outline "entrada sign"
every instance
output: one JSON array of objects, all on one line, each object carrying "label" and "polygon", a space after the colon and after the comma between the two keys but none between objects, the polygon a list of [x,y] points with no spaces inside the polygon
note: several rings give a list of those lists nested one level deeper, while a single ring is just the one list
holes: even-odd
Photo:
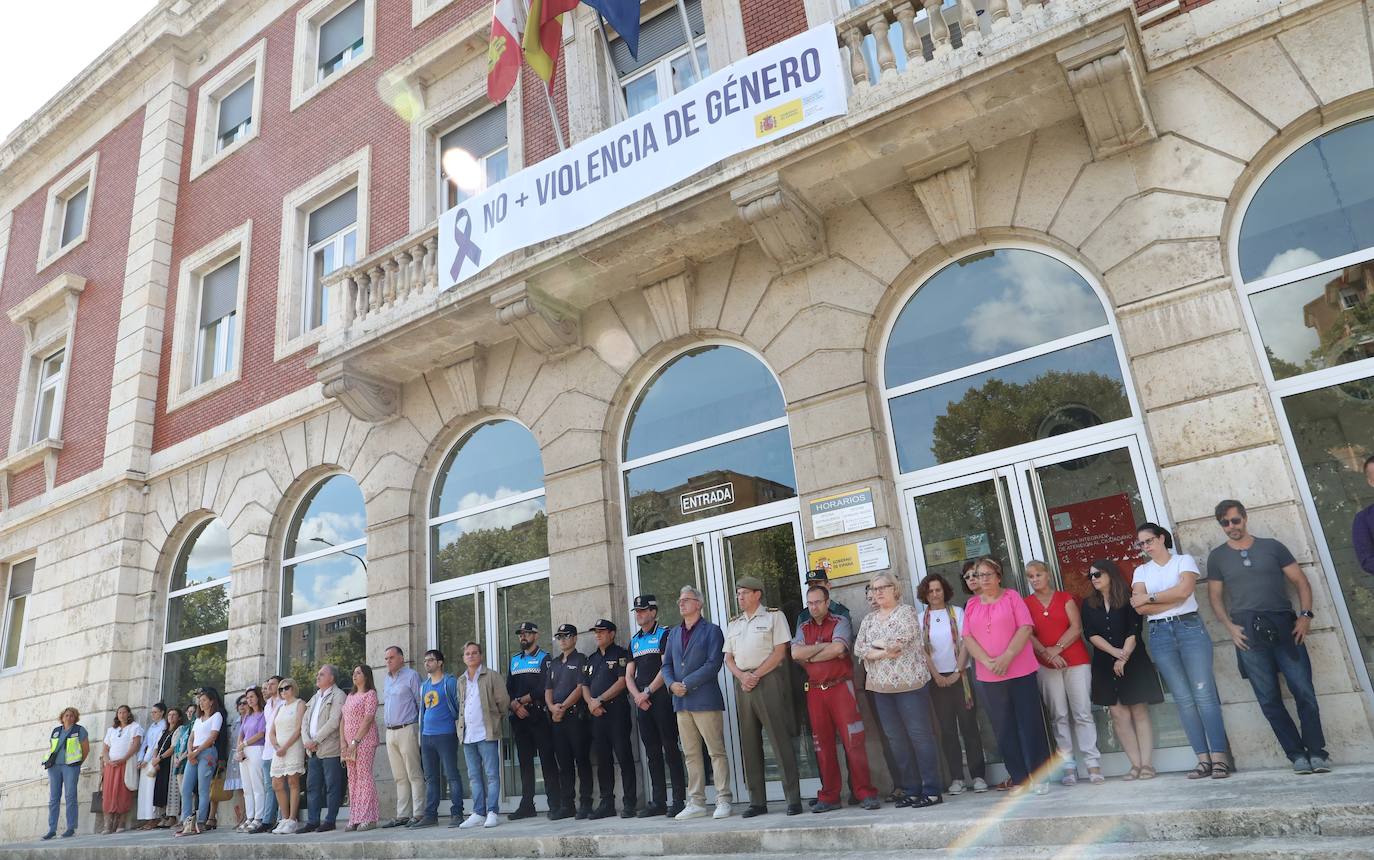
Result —
[{"label": "entrada sign", "polygon": [[708,509],[730,505],[735,501],[733,483],[727,482],[718,485],[682,494],[680,498],[680,511],[685,515]]}]

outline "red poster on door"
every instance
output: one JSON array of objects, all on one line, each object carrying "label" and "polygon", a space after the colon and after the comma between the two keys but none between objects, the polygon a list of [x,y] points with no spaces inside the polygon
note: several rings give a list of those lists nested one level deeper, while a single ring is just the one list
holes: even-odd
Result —
[{"label": "red poster on door", "polygon": [[1048,509],[1048,513],[1055,552],[1065,589],[1081,600],[1092,591],[1086,575],[1092,561],[1101,558],[1113,560],[1120,566],[1128,587],[1139,556],[1133,545],[1136,539],[1134,515],[1128,494],[1122,493]]}]

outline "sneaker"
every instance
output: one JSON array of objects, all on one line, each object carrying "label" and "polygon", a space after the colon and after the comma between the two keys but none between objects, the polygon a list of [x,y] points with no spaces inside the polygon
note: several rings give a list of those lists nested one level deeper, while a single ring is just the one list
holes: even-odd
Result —
[{"label": "sneaker", "polygon": [[716,807],[712,816],[713,819],[723,819],[732,816],[732,807],[730,803],[721,801],[717,803]]},{"label": "sneaker", "polygon": [[500,822],[498,813],[494,812],[487,813],[482,827],[491,828],[498,826]]},{"label": "sneaker", "polygon": [[866,810],[877,810],[882,808],[882,802],[875,796],[866,798],[861,801],[862,808]]},{"label": "sneaker", "polygon": [[1326,757],[1320,756],[1314,756],[1310,759],[1312,767],[1314,773],[1322,774],[1331,772],[1330,762]]},{"label": "sneaker", "polygon": [[976,793],[982,793],[989,790],[989,786],[983,778],[975,778],[973,782],[973,791]]},{"label": "sneaker", "polygon": [[289,823],[289,819],[284,818],[279,820],[276,827],[270,832],[274,834],[285,834],[287,825]]},{"label": "sneaker", "polygon": [[687,820],[697,818],[704,817],[710,814],[710,810],[703,806],[698,805],[694,803],[689,803],[678,813],[674,816],[674,820]]},{"label": "sneaker", "polygon": [[411,820],[407,826],[410,829],[415,829],[434,826],[438,823],[436,817],[419,817]]},{"label": "sneaker", "polygon": [[957,795],[961,794],[966,790],[962,780],[955,779],[950,785],[948,791],[949,795]]},{"label": "sneaker", "polygon": [[285,822],[286,826],[282,833],[289,835],[298,833],[301,829],[301,825],[295,821],[289,819]]},{"label": "sneaker", "polygon": [[484,825],[486,817],[478,813],[474,812],[465,820],[459,825],[459,829],[467,829]]},{"label": "sneaker", "polygon": [[1300,754],[1292,760],[1292,766],[1294,774],[1305,775],[1312,774],[1314,770],[1311,760],[1306,756]]}]

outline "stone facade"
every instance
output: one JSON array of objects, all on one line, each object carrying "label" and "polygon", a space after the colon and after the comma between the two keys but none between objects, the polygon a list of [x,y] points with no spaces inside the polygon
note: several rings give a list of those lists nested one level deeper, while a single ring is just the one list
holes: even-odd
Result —
[{"label": "stone facade", "polygon": [[[629,599],[619,451],[627,418],[646,381],[670,358],[701,343],[740,345],[773,370],[784,397],[800,503],[867,485],[876,491],[873,529],[820,540],[801,516],[806,549],[884,537],[894,571],[908,582],[919,577],[881,384],[885,336],[914,289],[946,263],[992,247],[1036,248],[1071,263],[1102,291],[1127,362],[1148,474],[1184,550],[1203,558],[1218,539],[1211,508],[1221,494],[1246,500],[1255,532],[1281,538],[1312,581],[1317,619],[1309,639],[1329,742],[1339,762],[1374,761],[1374,705],[1339,620],[1335,593],[1241,305],[1231,251],[1246,197],[1279,157],[1323,129],[1369,115],[1374,103],[1371,2],[1216,0],[1141,31],[1125,0],[1056,0],[1013,10],[980,44],[855,79],[849,116],[745,155],[589,229],[519,254],[448,294],[420,286],[351,318],[360,278],[426,242],[433,228],[406,202],[405,125],[388,137],[392,163],[374,170],[372,256],[339,283],[319,352],[272,363],[278,199],[240,197],[232,214],[186,206],[214,190],[187,180],[193,74],[178,60],[140,80],[123,70],[124,103],[144,111],[119,315],[102,320],[116,334],[103,466],[64,484],[21,493],[14,474],[0,522],[0,560],[38,559],[19,666],[0,678],[0,838],[35,833],[47,798],[38,753],[60,708],[75,703],[96,739],[120,702],[142,708],[159,697],[170,568],[191,528],[213,515],[230,529],[233,577],[225,688],[236,691],[276,670],[283,539],[300,500],[324,475],[346,473],[362,488],[367,520],[367,654],[376,664],[392,642],[414,653],[430,646],[428,501],[443,459],[468,430],[494,416],[527,426],[543,454],[548,522],[548,575],[555,622],[625,617]],[[192,417],[168,415],[166,397],[176,259],[219,232],[224,223],[264,219],[246,324],[260,360]],[[1227,634],[1204,607],[1217,649],[1216,669],[1233,746],[1244,768],[1279,765],[1284,759],[1226,647]],[[168,40],[206,31],[241,40],[209,48],[220,59],[252,46],[265,26],[288,27],[295,15],[281,2],[253,4],[249,22],[201,4],[163,3]],[[31,152],[40,143],[21,137],[0,152],[0,214],[15,210],[57,158]],[[757,10],[736,18],[707,3],[713,68],[775,30]],[[5,301],[17,304],[16,273],[32,268],[6,215],[0,243]],[[44,135],[48,151],[79,153],[99,128],[54,118]],[[569,67],[564,109],[601,98],[589,70]],[[379,37],[410,26],[410,9],[379,0]],[[461,44],[417,72],[417,81],[472,61]],[[469,16],[461,2],[425,20],[429,39]],[[786,13],[814,26],[836,13],[799,0]],[[887,1],[872,4],[881,27],[846,12],[840,24],[886,33]],[[589,32],[580,16],[567,25],[572,63]],[[398,69],[425,52],[417,37],[413,54],[379,45]],[[354,124],[338,151],[352,152],[372,131]],[[853,608],[865,603],[857,585],[842,585],[835,595]],[[525,121],[525,164],[540,133]],[[277,48],[268,41],[269,98]],[[300,134],[283,115],[280,135]],[[219,65],[201,61],[195,81]]]}]

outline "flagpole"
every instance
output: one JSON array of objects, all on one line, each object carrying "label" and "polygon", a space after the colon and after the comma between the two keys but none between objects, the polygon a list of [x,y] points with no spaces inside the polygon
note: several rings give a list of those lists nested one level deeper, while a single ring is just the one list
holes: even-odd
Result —
[{"label": "flagpole", "polygon": [[689,50],[690,61],[696,77],[698,83],[703,79],[702,70],[698,59],[689,17],[685,4],[685,0],[675,0],[686,36],[685,40]]},{"label": "flagpole", "polygon": [[619,83],[618,71],[615,65],[614,56],[611,50],[603,16],[597,11],[598,24],[602,39],[605,56],[608,66],[608,76],[613,82],[613,87],[616,96],[615,105],[618,109],[620,117],[623,121],[629,118],[627,102],[622,88]]},{"label": "flagpole", "polygon": [[[546,85],[541,88],[549,111],[558,146],[561,151],[566,149],[565,140],[552,94],[553,81],[556,77],[558,64],[554,62],[554,71]],[[529,12],[529,0],[520,0],[525,19],[522,35],[531,26],[539,27],[539,22],[531,22]]]}]

